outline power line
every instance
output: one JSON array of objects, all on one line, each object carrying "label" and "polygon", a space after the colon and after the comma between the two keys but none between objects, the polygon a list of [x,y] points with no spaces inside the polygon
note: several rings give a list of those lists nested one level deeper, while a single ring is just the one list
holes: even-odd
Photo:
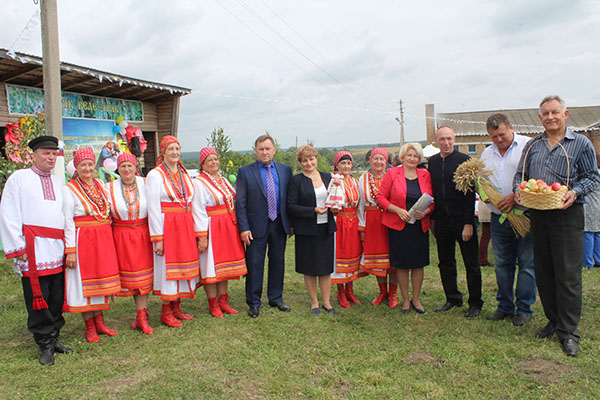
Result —
[{"label": "power line", "polygon": [[225,6],[224,6],[220,0],[215,0],[224,10],[237,20],[260,39],[279,54],[287,60],[297,68],[307,75],[312,79],[318,83],[337,96],[340,96],[353,103],[363,110],[370,111],[370,110],[365,108],[359,103],[353,99],[341,93],[334,90],[330,87],[324,82],[320,79],[312,74],[286,55],[261,35]]},{"label": "power line", "polygon": [[307,40],[295,29],[281,17],[282,16],[278,13],[263,0],[260,0],[263,5],[268,9],[289,29],[308,46],[318,55],[330,65],[350,81],[352,82],[365,91],[363,94],[365,97],[369,97],[372,101],[379,101],[388,102],[384,99],[381,99],[376,95],[373,94],[374,97],[372,97],[372,93],[366,88],[359,83],[355,81],[355,79],[347,74],[339,67],[324,55],[315,47]]}]

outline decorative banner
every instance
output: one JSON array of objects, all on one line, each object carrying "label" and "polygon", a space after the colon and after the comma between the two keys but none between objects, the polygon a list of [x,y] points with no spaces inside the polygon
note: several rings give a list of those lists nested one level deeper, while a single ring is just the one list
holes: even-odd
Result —
[{"label": "decorative banner", "polygon": [[[78,118],[115,121],[120,114],[127,121],[143,122],[143,107],[142,102],[94,96],[68,92],[62,92],[62,116],[69,118]],[[7,91],[9,114],[35,114],[44,111],[44,92],[40,89],[28,87],[10,85],[6,84]]]},{"label": "decorative banner", "polygon": [[72,155],[75,150],[86,147],[92,147],[98,159],[102,149],[107,142],[116,142],[115,134],[111,131],[115,122],[104,121],[63,118],[63,135],[65,159],[65,165],[72,159]]}]

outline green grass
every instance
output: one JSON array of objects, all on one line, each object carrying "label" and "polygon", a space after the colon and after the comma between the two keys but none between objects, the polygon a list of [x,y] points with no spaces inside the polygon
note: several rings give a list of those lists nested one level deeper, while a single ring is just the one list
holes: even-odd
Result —
[{"label": "green grass", "polygon": [[[258,319],[247,318],[243,280],[230,283],[231,303],[241,314],[218,319],[209,316],[204,293],[200,289],[195,300],[184,302],[183,310],[197,317],[180,328],[166,328],[159,323],[160,302],[152,296],[150,307],[150,323],[155,329],[155,335],[146,336],[128,327],[135,314],[133,299],[117,298],[113,309],[104,314],[108,325],[121,331],[116,337],[101,336],[101,343],[88,344],[83,337],[83,323],[79,315],[67,314],[60,341],[76,350],[73,355],[57,355],[55,367],[43,367],[38,364],[38,351],[26,327],[26,314],[19,281],[13,277],[7,262],[2,259],[0,277],[0,397],[13,399],[100,398],[305,399],[567,399],[600,398],[599,332],[600,328],[600,270],[583,271],[583,315],[580,325],[582,354],[576,358],[564,357],[557,340],[536,340],[533,334],[546,323],[538,300],[532,322],[520,328],[513,327],[509,320],[492,323],[484,318],[496,309],[494,268],[483,268],[484,311],[480,317],[469,321],[462,316],[467,307],[439,315],[432,310],[444,302],[433,241],[430,266],[426,268],[422,300],[428,312],[424,315],[403,314],[384,305],[374,307],[368,303],[378,290],[374,277],[363,278],[355,283],[355,292],[363,304],[342,310],[339,318],[310,316],[308,298],[301,276],[294,272],[292,239],[288,245],[286,282],[284,297],[293,310],[287,314],[263,306]],[[464,268],[459,264],[459,286],[465,292]]]}]

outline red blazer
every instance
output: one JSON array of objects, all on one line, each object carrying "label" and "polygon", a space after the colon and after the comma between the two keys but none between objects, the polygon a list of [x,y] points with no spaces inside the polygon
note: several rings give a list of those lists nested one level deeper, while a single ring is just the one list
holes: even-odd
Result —
[{"label": "red blazer", "polygon": [[[388,169],[382,181],[380,189],[376,199],[377,203],[385,212],[382,217],[382,223],[389,228],[397,230],[403,230],[406,224],[397,214],[390,212],[386,212],[391,204],[406,209],[406,193],[407,189],[404,168],[402,166]],[[430,173],[425,169],[417,168],[417,177],[421,193],[427,193],[433,196],[433,191]],[[423,232],[427,232],[430,228],[430,216],[428,215],[421,220]],[[428,208],[433,212],[434,203]]]}]

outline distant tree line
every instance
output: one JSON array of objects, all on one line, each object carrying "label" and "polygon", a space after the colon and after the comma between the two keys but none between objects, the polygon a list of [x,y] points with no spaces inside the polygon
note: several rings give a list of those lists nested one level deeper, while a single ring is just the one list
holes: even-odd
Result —
[{"label": "distant tree line", "polygon": [[[256,161],[256,155],[252,152],[238,152],[231,150],[231,140],[225,133],[222,127],[217,127],[211,132],[210,136],[206,138],[207,142],[207,146],[213,147],[219,153],[221,161],[221,171],[226,176],[237,174],[238,168]],[[274,137],[275,144],[278,150],[275,156],[275,161],[291,166],[295,174],[299,173],[302,169],[296,157],[296,147],[292,146],[286,149],[281,148]],[[332,172],[335,155],[340,149],[321,148],[317,150],[319,154],[318,161],[318,170],[324,172]],[[365,169],[368,167],[365,157],[365,145],[349,145],[342,148],[349,151],[353,154],[354,160],[354,169]],[[182,162],[187,169],[198,169],[199,152],[187,152],[182,154]],[[399,143],[376,144],[374,147],[398,147]],[[313,142],[308,141],[308,144],[315,146]],[[265,134],[269,135],[268,130]]]}]

